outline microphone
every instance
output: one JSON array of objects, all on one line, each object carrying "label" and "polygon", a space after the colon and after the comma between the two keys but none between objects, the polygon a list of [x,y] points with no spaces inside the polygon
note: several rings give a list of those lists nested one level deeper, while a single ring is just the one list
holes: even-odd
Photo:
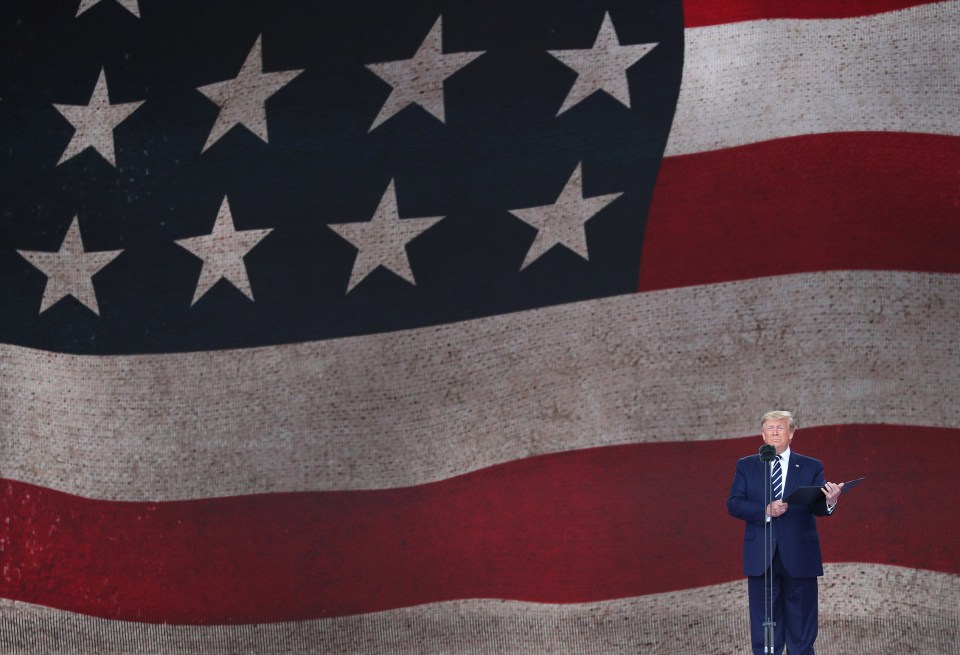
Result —
[{"label": "microphone", "polygon": [[768,462],[773,460],[777,458],[776,449],[773,445],[765,444],[759,448],[759,456],[760,460],[764,462]]}]

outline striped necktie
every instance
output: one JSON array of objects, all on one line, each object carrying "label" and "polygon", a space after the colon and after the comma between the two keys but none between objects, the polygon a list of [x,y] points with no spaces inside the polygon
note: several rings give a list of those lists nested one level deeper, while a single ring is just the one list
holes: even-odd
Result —
[{"label": "striped necktie", "polygon": [[781,459],[780,455],[774,461],[771,479],[772,491],[772,497],[774,500],[778,500],[782,499],[783,493]]}]

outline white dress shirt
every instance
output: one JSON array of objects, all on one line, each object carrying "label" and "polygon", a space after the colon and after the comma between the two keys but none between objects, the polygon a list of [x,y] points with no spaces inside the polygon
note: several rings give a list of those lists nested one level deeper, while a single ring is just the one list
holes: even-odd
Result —
[{"label": "white dress shirt", "polygon": [[[791,452],[789,446],[784,452],[779,455],[781,470],[781,487],[784,493],[785,492],[788,469],[789,459]],[[770,522],[772,517],[767,516],[765,521]],[[772,468],[772,461],[771,466]]]},{"label": "white dress shirt", "polygon": [[787,477],[789,469],[789,461],[791,453],[789,445],[788,447],[784,452],[780,454],[780,460],[782,472],[782,488],[785,493],[787,486]]}]

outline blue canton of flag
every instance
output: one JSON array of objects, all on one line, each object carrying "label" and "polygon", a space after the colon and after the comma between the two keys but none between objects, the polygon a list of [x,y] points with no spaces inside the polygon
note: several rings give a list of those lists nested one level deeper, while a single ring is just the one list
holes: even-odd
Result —
[{"label": "blue canton of flag", "polygon": [[440,2],[415,4],[368,0],[341,4],[302,2],[82,2],[5,3],[0,20],[0,52],[7,74],[0,88],[0,174],[4,180],[0,226],[0,338],[9,343],[73,352],[156,352],[240,347],[397,330],[635,291],[648,207],[677,100],[682,62],[682,14],[679,4]]}]

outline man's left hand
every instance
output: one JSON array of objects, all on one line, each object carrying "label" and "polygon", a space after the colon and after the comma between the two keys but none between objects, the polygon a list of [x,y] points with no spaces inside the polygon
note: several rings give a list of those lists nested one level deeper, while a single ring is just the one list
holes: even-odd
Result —
[{"label": "man's left hand", "polygon": [[836,483],[827,482],[821,489],[826,497],[826,501],[828,505],[835,505],[841,493],[844,483],[834,484]]}]

